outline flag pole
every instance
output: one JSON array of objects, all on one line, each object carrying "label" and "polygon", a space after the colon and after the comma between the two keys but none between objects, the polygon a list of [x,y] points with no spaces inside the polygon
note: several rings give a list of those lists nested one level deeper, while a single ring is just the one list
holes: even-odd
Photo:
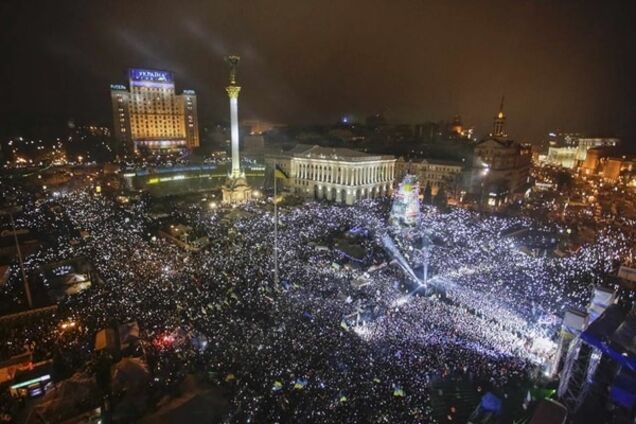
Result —
[{"label": "flag pole", "polygon": [[276,169],[274,169],[274,240],[274,267],[275,265],[274,274],[274,281],[277,286],[279,278],[278,273],[278,222],[277,199],[277,182]]}]

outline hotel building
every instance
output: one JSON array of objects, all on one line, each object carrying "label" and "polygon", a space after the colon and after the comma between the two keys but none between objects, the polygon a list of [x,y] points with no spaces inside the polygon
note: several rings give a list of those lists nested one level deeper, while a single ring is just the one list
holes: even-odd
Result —
[{"label": "hotel building", "polygon": [[187,148],[191,149],[199,146],[199,138],[197,112],[197,100],[195,92],[191,90],[185,90],[179,95],[175,94],[175,88],[173,74],[167,71],[140,69],[133,68],[129,70],[129,90],[124,85],[116,84],[111,85],[111,94],[113,117],[114,136],[123,142],[133,144],[136,151],[142,148],[155,152],[167,152]]}]

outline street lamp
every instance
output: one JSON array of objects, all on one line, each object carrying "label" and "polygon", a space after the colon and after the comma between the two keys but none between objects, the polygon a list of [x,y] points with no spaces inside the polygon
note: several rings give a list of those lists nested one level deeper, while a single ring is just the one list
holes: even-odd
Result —
[{"label": "street lamp", "polygon": [[25,293],[29,309],[32,308],[32,300],[30,288],[26,273],[24,267],[23,260],[13,216],[13,214],[22,211],[21,207],[15,206],[11,207],[0,209],[0,215],[7,215],[10,220],[13,232],[15,244],[22,276]]}]

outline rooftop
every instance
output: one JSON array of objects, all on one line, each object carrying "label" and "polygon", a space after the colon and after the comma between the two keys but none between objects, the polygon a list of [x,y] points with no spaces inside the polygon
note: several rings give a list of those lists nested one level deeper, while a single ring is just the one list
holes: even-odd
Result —
[{"label": "rooftop", "polygon": [[299,158],[303,157],[308,158],[343,160],[354,160],[358,161],[371,160],[390,160],[395,158],[392,156],[375,155],[346,148],[341,148],[325,147],[316,145],[312,146],[304,145],[297,145],[288,152],[291,156]]}]

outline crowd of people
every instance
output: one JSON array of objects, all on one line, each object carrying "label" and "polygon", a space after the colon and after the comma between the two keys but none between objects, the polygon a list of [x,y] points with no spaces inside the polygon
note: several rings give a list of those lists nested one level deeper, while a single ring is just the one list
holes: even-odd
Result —
[{"label": "crowd of people", "polygon": [[[313,202],[293,208],[279,207],[279,281],[273,281],[273,214],[271,204],[260,202],[236,208],[209,208],[207,203],[183,203],[174,209],[169,219],[186,223],[209,238],[210,246],[199,252],[189,252],[156,235],[157,222],[149,212],[151,200],[145,198],[121,207],[115,200],[80,189],[39,201],[21,215],[17,224],[50,235],[51,241],[26,261],[31,275],[37,274],[44,265],[81,256],[90,259],[102,282],[63,300],[54,319],[43,319],[26,331],[12,330],[0,352],[4,358],[27,348],[37,357],[56,358],[70,368],[89,360],[95,332],[114,323],[138,321],[146,351],[156,359],[152,362],[153,384],[169,387],[193,371],[214,374],[231,389],[229,422],[434,422],[430,399],[433,382],[456,377],[475,379],[501,391],[515,380],[530,378],[549,359],[560,316],[566,306],[583,306],[589,298],[588,283],[598,281],[625,252],[628,243],[623,234],[610,228],[600,234],[596,242],[567,257],[535,257],[521,252],[504,230],[517,225],[541,226],[527,218],[486,217],[460,208],[442,212],[433,207],[425,208],[418,229],[438,241],[428,247],[432,283],[444,288],[444,297],[411,296],[403,290],[406,277],[383,249],[380,240],[388,231],[406,253],[406,240],[387,224],[389,202],[369,199],[353,207]],[[369,232],[363,243],[369,253],[365,264],[352,262],[331,246],[334,237],[361,225]],[[67,343],[60,343],[60,323],[73,319],[81,325]],[[410,254],[413,267],[418,255]],[[175,334],[186,335],[176,343]],[[6,295],[16,292],[9,286]]]}]

